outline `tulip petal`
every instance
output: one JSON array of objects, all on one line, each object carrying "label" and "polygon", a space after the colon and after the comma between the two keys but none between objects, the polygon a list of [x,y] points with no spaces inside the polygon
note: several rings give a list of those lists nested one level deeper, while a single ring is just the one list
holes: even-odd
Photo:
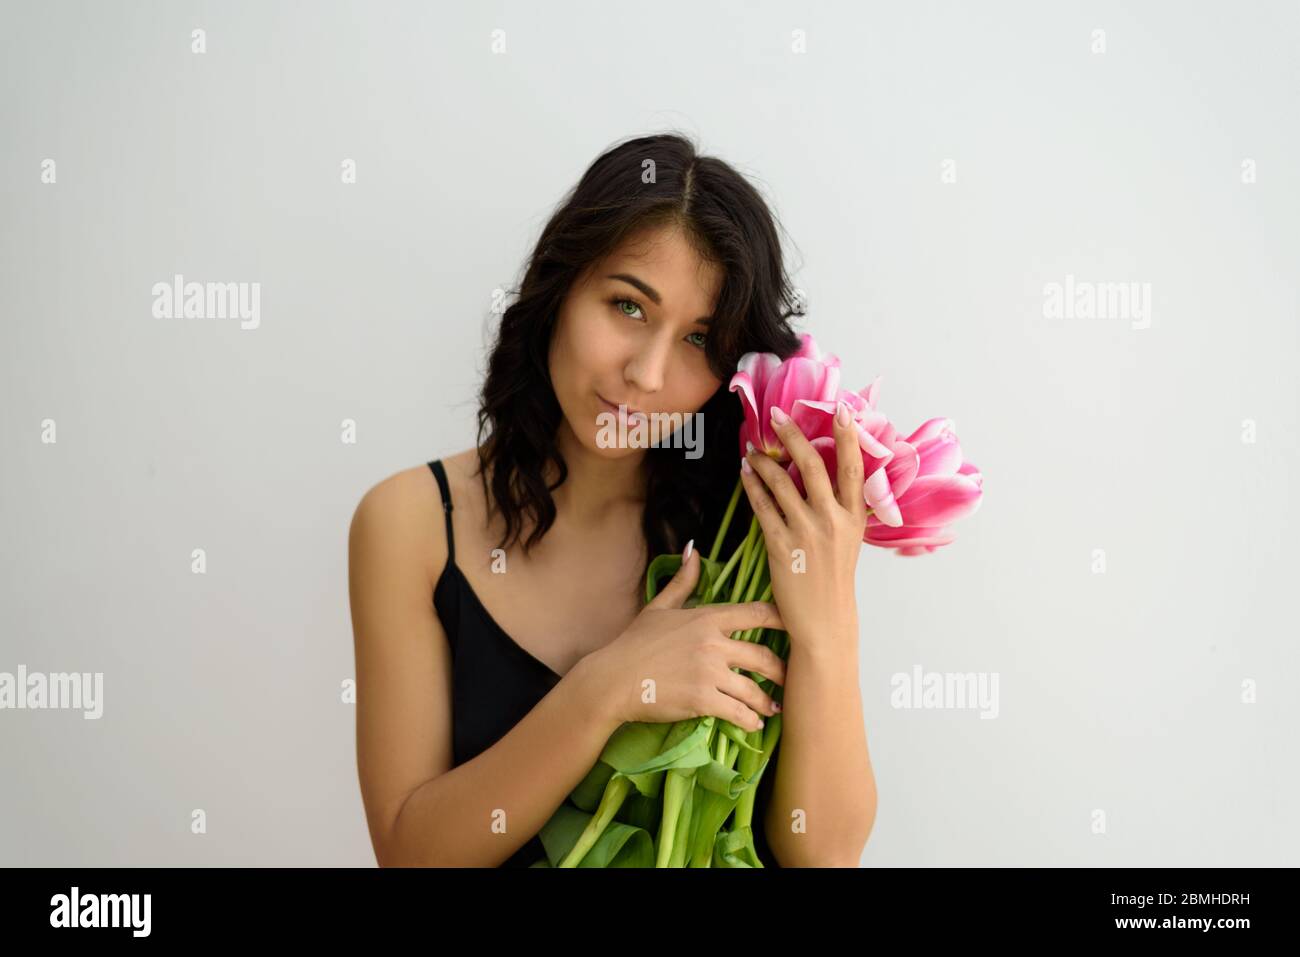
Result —
[{"label": "tulip petal", "polygon": [[869,385],[860,390],[860,394],[871,408],[875,408],[880,386],[882,380],[882,376],[877,376],[875,380]]},{"label": "tulip petal", "polygon": [[878,520],[890,526],[902,526],[903,520],[900,509],[893,493],[885,466],[874,470],[867,478],[864,484],[864,500],[873,511]]},{"label": "tulip petal", "polygon": [[789,413],[795,400],[802,398],[817,401],[833,401],[839,384],[840,371],[837,366],[829,366],[821,362],[803,358],[791,358],[785,362],[775,374],[762,397],[763,405],[762,411],[765,416],[769,414],[771,406],[778,406]]},{"label": "tulip petal", "polygon": [[865,454],[873,458],[887,461],[893,458],[895,454],[891,447],[883,443],[873,429],[859,421],[855,423],[858,427],[857,432],[859,446]]},{"label": "tulip petal", "polygon": [[981,486],[965,475],[958,474],[947,476],[922,476],[915,479],[906,492],[899,496],[898,503],[906,524],[931,526],[945,525],[975,512],[982,498]]},{"label": "tulip petal", "polygon": [[872,524],[871,516],[868,520],[868,525],[864,533],[864,542],[882,547],[936,547],[950,543],[955,540],[955,535],[942,526],[930,527],[905,526],[898,529],[880,524]]},{"label": "tulip petal", "polygon": [[891,450],[893,454],[887,465],[889,481],[895,495],[901,498],[912,485],[919,471],[920,461],[917,450],[907,441],[895,440]]},{"label": "tulip petal", "polygon": [[789,411],[792,419],[806,437],[810,439],[819,436],[833,436],[833,419],[836,409],[834,403],[807,399],[797,399]]},{"label": "tulip petal", "polygon": [[944,431],[917,444],[916,449],[920,461],[917,475],[956,475],[962,463],[961,449],[954,433]]},{"label": "tulip petal", "polygon": [[755,352],[745,354],[738,364],[737,370],[730,380],[729,391],[735,392],[739,391],[746,418],[752,418],[756,424],[759,420],[759,399],[767,383],[781,363],[775,355]]},{"label": "tulip petal", "polygon": [[835,366],[840,366],[840,359],[833,354],[823,353],[816,343],[814,338],[810,333],[804,332],[799,335],[800,347],[791,358],[805,358]]},{"label": "tulip petal", "polygon": [[[811,445],[821,458],[829,476],[833,490],[838,492],[838,481],[837,448],[833,437],[819,436],[810,440]],[[787,467],[787,471],[799,492],[800,496],[807,497],[807,491],[797,464],[792,460]]]},{"label": "tulip petal", "polygon": [[771,353],[750,352],[741,357],[737,365],[738,372],[744,372],[749,375],[757,387],[763,387],[781,365],[781,360],[775,355]]},{"label": "tulip petal", "polygon": [[913,445],[917,445],[923,441],[939,434],[946,429],[955,433],[955,428],[951,420],[945,417],[937,417],[925,421],[912,435],[908,436],[906,441]]}]

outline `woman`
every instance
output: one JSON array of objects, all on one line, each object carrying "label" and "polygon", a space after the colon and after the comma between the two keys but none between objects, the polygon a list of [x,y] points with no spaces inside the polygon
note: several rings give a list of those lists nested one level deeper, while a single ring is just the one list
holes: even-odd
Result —
[{"label": "woman", "polygon": [[[807,532],[805,574],[792,574],[773,556],[773,603],[682,609],[700,573],[695,543],[709,547],[736,482],[740,402],[726,387],[740,357],[749,350],[791,355],[800,343],[788,324],[794,302],[771,214],[754,188],[721,160],[702,156],[680,135],[659,135],[627,140],[596,159],[545,227],[532,254],[517,299],[505,310],[481,395],[478,447],[394,474],[367,491],[353,517],[348,548],[358,687],[357,762],[371,837],[379,865],[530,866],[546,857],[536,834],[596,761],[609,736],[625,721],[667,723],[709,713],[753,730],[779,706],[737,667],[769,677],[784,689],[783,738],[756,794],[754,846],[765,866],[857,865],[874,818],[875,796],[859,699],[854,570],[863,535],[851,505],[794,503],[783,469],[770,460],[755,461],[744,485],[772,543],[778,521]],[[665,441],[609,447],[608,415],[700,412],[704,454]],[[683,551],[687,562],[654,602],[642,609],[646,566],[654,554]],[[761,645],[729,640],[731,632],[760,625],[790,632],[788,662]],[[739,513],[729,527],[725,555],[735,549],[750,522]],[[647,704],[641,691],[650,677],[658,693]]]}]

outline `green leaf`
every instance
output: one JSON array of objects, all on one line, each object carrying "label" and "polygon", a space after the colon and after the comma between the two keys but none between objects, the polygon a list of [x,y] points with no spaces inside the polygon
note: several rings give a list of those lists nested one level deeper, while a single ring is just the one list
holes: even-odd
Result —
[{"label": "green leaf", "polygon": [[[762,732],[748,732],[723,719],[705,715],[670,724],[626,723],[614,732],[595,765],[569,795],[572,805],[561,805],[540,832],[548,858],[531,866],[558,867],[564,862],[582,867],[633,866],[673,866],[764,867],[753,847],[752,817],[756,787],[773,755],[781,733],[780,714],[768,719]],[[663,584],[681,569],[680,554],[656,556],[646,571],[646,602],[653,600]],[[683,607],[694,607],[705,602],[727,566],[701,555],[700,577]],[[775,629],[757,629],[744,636],[767,645],[783,658],[788,655],[789,635]],[[755,573],[745,582],[746,595],[761,591],[769,578],[768,561],[755,561]],[[742,671],[771,695],[776,684],[759,674]],[[727,742],[713,740],[715,731],[726,736]],[[747,549],[758,549],[758,542],[747,540]],[[753,526],[749,538],[762,540]],[[745,548],[728,560],[734,565]],[[715,748],[724,761],[714,759]],[[736,745],[728,755],[729,741]],[[761,559],[761,549],[752,552]]]},{"label": "green leaf", "polygon": [[691,768],[706,764],[711,760],[708,750],[709,733],[713,724],[713,716],[708,716],[677,723],[696,726],[681,741],[642,764],[629,768],[620,768],[618,773],[631,777],[635,775],[668,770],[672,768]]},{"label": "green leaf", "polygon": [[[660,774],[654,773],[665,769],[655,765],[663,750],[665,741],[673,726],[665,723],[626,722],[610,738],[600,756],[600,762],[612,768],[612,773],[605,776],[607,785],[609,780],[617,776],[629,777],[639,793],[648,797],[657,797],[661,786]],[[594,811],[595,805],[583,809]]]},{"label": "green leaf", "polygon": [[[681,554],[664,554],[655,557],[647,567],[646,582],[646,603],[650,602],[658,593],[661,587],[661,582],[665,582],[677,573],[681,566]],[[723,565],[700,554],[700,574],[692,594],[682,605],[687,608],[694,607],[702,602],[722,570]]]},{"label": "green leaf", "polygon": [[706,790],[722,796],[734,802],[743,792],[748,783],[741,773],[720,763],[716,759],[710,761],[696,769],[696,780],[698,785]]},{"label": "green leaf", "polygon": [[[582,860],[578,867],[654,867],[653,842],[649,833],[644,829],[617,822],[611,822]],[[593,816],[568,805],[561,805],[539,834],[546,853],[549,867],[557,867],[575,845]]]},{"label": "green leaf", "polygon": [[[650,797],[634,791],[625,800],[617,816],[618,821],[646,830],[650,834],[654,833],[662,817],[662,797]],[[661,774],[655,777],[660,783],[665,777]]]},{"label": "green leaf", "polygon": [[590,813],[594,813],[615,770],[612,766],[599,759],[585,777],[570,794],[569,798],[576,807]]},{"label": "green leaf", "polygon": [[688,780],[683,802],[679,814],[671,853],[667,866],[677,868],[685,868],[690,849],[690,837],[693,825],[695,797],[697,793],[703,793],[693,786],[693,772],[673,771],[674,774],[688,774],[692,780]]},{"label": "green leaf", "polygon": [[711,867],[716,839],[720,829],[732,812],[737,802],[735,797],[730,797],[701,788],[697,788],[695,798],[695,818],[692,831],[690,857],[692,867]]},{"label": "green leaf", "polygon": [[750,732],[743,729],[726,719],[721,719],[718,725],[718,731],[743,748],[754,753],[760,753],[761,749],[751,744],[748,739]]},{"label": "green leaf", "polygon": [[763,868],[764,866],[754,850],[752,832],[749,827],[741,827],[726,831],[722,831],[717,836],[714,848],[713,867],[741,868]]},{"label": "green leaf", "polygon": [[672,859],[679,842],[677,836],[682,829],[680,825],[681,816],[686,813],[687,798],[694,787],[693,770],[672,769],[665,774],[661,820],[655,833],[655,864],[656,868],[673,866]]}]

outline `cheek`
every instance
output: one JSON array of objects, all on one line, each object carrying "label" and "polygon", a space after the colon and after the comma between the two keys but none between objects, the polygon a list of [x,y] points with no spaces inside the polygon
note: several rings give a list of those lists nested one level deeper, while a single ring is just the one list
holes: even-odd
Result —
[{"label": "cheek", "polygon": [[581,369],[587,379],[608,381],[611,369],[620,370],[635,349],[635,325],[632,320],[625,320],[620,324],[617,317],[603,313],[600,303],[592,303],[572,317],[566,341],[566,347],[575,368]]},{"label": "cheek", "polygon": [[552,337],[550,356],[553,379],[571,378],[583,362],[583,350],[582,345],[589,337],[591,324],[589,315],[580,306],[570,305],[562,313]]},{"label": "cheek", "polygon": [[568,374],[567,349],[563,340],[563,326],[561,322],[553,332],[548,350],[547,361],[548,372],[553,386],[557,393],[562,393]]},{"label": "cheek", "polygon": [[616,356],[627,347],[628,337],[634,325],[633,320],[625,319],[621,325],[617,316],[604,312],[604,305],[594,302],[583,314],[574,326],[581,329],[583,351],[587,352],[594,358],[609,356]]},{"label": "cheek", "polygon": [[684,407],[697,411],[715,394],[722,384],[705,366],[704,372],[695,372],[691,377],[683,393],[687,399]]},{"label": "cheek", "polygon": [[627,343],[619,336],[616,325],[601,315],[597,304],[585,304],[566,313],[558,324],[553,336],[549,359],[552,381],[558,394],[578,400],[600,382],[608,382],[610,377],[608,367],[612,364],[616,366]]}]

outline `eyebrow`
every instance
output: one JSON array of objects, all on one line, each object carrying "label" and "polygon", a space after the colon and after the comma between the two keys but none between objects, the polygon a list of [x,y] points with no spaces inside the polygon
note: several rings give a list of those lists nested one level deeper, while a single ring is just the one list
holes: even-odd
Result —
[{"label": "eyebrow", "polygon": [[[639,290],[657,305],[662,305],[661,295],[651,286],[634,276],[626,273],[609,274],[606,278],[618,280],[628,283]],[[707,326],[711,325],[713,316],[695,319],[693,323]]]}]

